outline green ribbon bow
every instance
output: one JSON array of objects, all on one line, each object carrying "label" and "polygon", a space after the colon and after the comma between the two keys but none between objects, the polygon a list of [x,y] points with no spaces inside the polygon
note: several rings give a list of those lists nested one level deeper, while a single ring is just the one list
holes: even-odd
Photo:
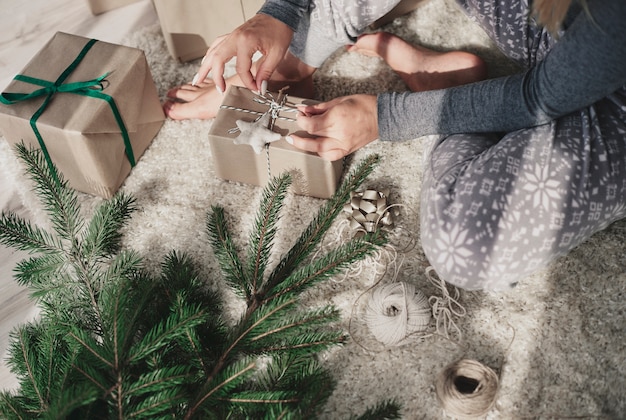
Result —
[{"label": "green ribbon bow", "polygon": [[70,83],[63,83],[76,68],[97,40],[91,39],[83,48],[76,58],[63,72],[55,82],[35,78],[23,75],[17,75],[13,79],[43,87],[31,93],[1,93],[0,102],[4,104],[9,105],[39,97],[45,97],[43,103],[31,118],[30,123],[49,167],[55,179],[60,182],[42,137],[36,126],[37,120],[43,113],[56,93],[71,93],[105,100],[109,105],[120,129],[124,142],[126,154],[131,166],[134,167],[136,163],[127,130],[113,98],[109,95],[103,93],[104,82],[109,73],[104,74],[98,78],[86,81]]}]

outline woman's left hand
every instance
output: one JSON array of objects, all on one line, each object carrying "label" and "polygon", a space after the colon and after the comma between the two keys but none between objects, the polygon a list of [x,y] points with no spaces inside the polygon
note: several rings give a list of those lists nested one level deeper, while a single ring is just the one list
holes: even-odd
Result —
[{"label": "woman's left hand", "polygon": [[375,95],[353,95],[334,99],[328,102],[313,105],[298,106],[300,113],[297,118],[297,124],[315,138],[308,138],[290,134],[287,140],[299,149],[316,153],[324,159],[333,161],[344,157],[378,138],[377,99]]}]

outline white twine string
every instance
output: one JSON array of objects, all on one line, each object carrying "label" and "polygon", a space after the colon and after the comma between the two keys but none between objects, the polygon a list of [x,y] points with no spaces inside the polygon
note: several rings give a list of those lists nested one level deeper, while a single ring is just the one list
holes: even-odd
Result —
[{"label": "white twine string", "polygon": [[416,333],[420,333],[426,330],[430,322],[431,316],[431,309],[426,296],[413,285],[405,282],[396,282],[379,286],[373,290],[365,311],[364,318],[369,330],[376,339],[382,343],[390,346],[397,345],[410,335]]},{"label": "white twine string", "polygon": [[[220,105],[221,109],[233,110],[238,112],[247,113],[259,116],[252,122],[256,122],[262,119],[266,114],[270,114],[269,130],[273,129],[273,126],[276,119],[293,122],[297,121],[295,119],[280,115],[281,112],[299,112],[295,106],[287,105],[287,96],[283,91],[287,89],[285,87],[279,91],[279,95],[277,99],[268,91],[264,96],[257,93],[255,93],[256,96],[252,98],[252,101],[261,104],[269,106],[268,110],[263,112],[256,111],[244,108],[227,105]],[[229,135],[240,131],[238,127],[234,127],[228,130]]]},{"label": "white twine string", "polygon": [[453,294],[451,297],[445,281],[436,277],[435,269],[430,265],[425,271],[426,276],[430,282],[442,292],[442,296],[430,296],[429,301],[432,308],[432,314],[435,320],[436,333],[450,339],[450,331],[454,330],[460,339],[462,336],[462,332],[455,322],[454,317],[460,318],[466,316],[466,309],[459,303],[460,293],[457,287],[452,286]]},{"label": "white twine string", "polygon": [[[449,340],[454,333],[460,341],[462,333],[455,320],[466,315],[466,310],[459,302],[460,294],[459,290],[453,286],[453,295],[451,295],[445,282],[435,277],[433,267],[427,267],[425,273],[430,282],[441,292],[441,296],[433,295],[428,298],[412,284],[401,282],[396,282],[373,289],[366,307],[364,319],[371,333],[377,340],[386,345],[395,345],[402,344],[403,340],[413,335],[418,335],[423,338],[433,335],[441,336]],[[435,321],[435,333],[426,333],[432,316]],[[395,280],[404,259],[396,267]]]}]

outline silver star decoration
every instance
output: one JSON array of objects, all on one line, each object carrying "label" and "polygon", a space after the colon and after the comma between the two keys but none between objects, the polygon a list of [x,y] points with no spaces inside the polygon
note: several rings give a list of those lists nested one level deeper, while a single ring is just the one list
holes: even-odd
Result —
[{"label": "silver star decoration", "polygon": [[270,116],[267,112],[259,120],[252,122],[248,122],[240,120],[235,121],[240,133],[234,140],[234,144],[249,144],[257,154],[260,154],[266,144],[279,140],[282,136],[278,133],[271,131],[267,126],[270,120]]}]

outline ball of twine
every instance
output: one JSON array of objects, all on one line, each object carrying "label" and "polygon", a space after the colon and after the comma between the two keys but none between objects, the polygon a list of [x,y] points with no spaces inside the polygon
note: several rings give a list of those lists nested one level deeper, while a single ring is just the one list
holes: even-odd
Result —
[{"label": "ball of twine", "polygon": [[466,359],[462,359],[446,367],[438,376],[436,384],[437,396],[445,412],[458,419],[473,419],[483,417],[488,413],[495,404],[498,387],[498,377],[493,370],[477,361]]},{"label": "ball of twine", "polygon": [[427,297],[413,285],[405,282],[397,282],[379,286],[373,290],[365,311],[364,319],[372,335],[379,341],[387,345],[396,345],[411,334],[424,331],[428,326],[431,316],[431,309]]}]

